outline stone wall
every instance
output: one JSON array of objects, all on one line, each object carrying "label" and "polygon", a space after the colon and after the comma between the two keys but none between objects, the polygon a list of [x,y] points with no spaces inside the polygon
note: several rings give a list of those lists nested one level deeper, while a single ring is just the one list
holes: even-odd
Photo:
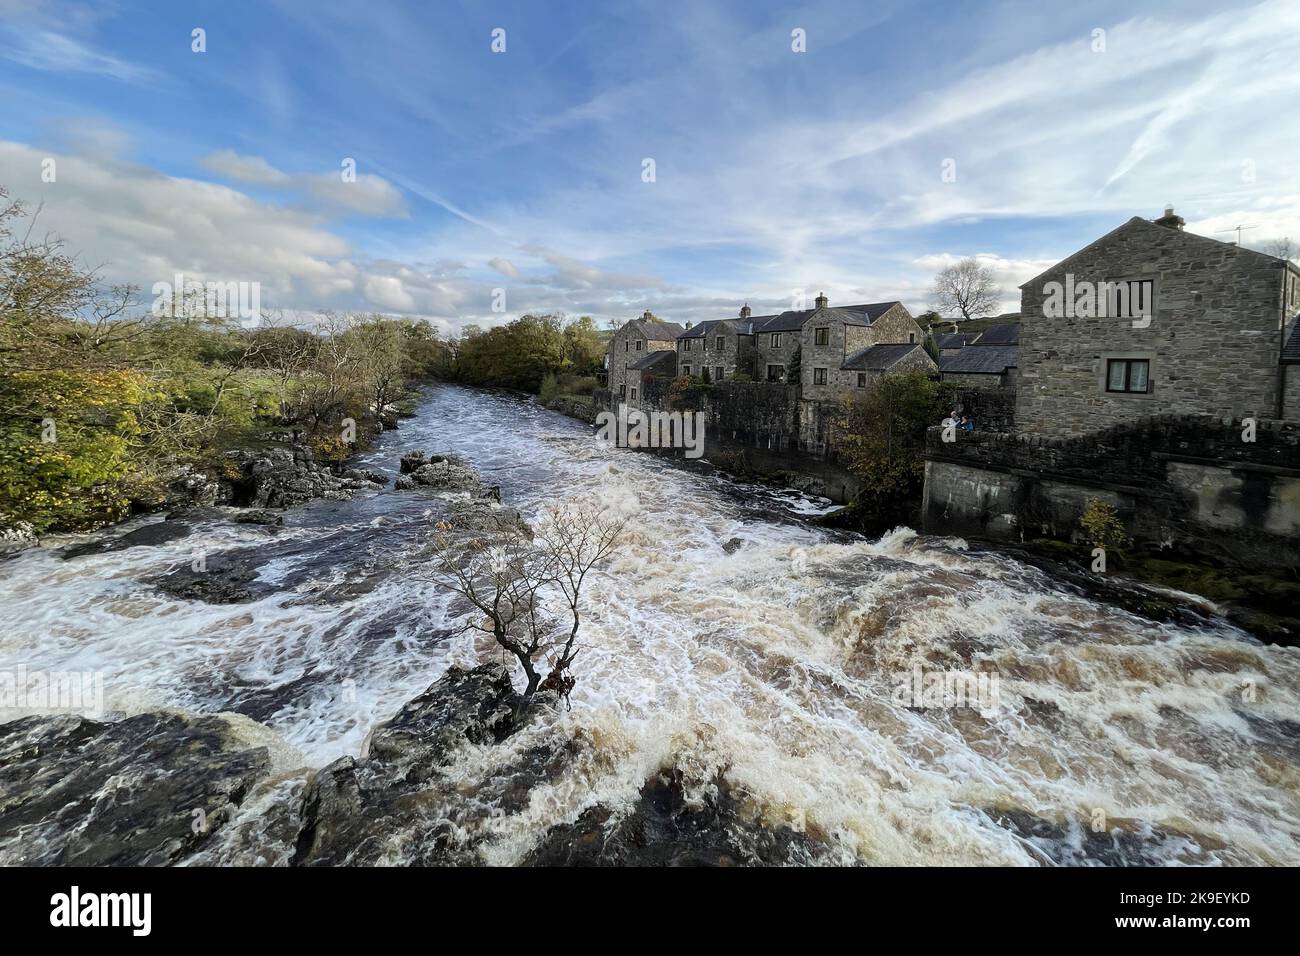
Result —
[{"label": "stone wall", "polygon": [[1300,365],[1293,365],[1282,366],[1285,371],[1283,413],[1282,417],[1286,420],[1300,422]]},{"label": "stone wall", "polygon": [[1133,539],[1150,547],[1178,546],[1212,557],[1247,565],[1300,567],[1300,425],[1274,420],[1257,422],[1254,442],[1242,441],[1242,422],[1203,416],[1164,416],[1075,439],[988,432],[959,433],[956,443],[943,443],[939,427],[928,432],[923,524],[925,531],[1003,538],[1072,537],[1078,533],[1078,522],[1091,497],[1113,503]]},{"label": "stone wall", "polygon": [[[693,376],[702,377],[703,369],[708,367],[710,381],[718,381],[717,368],[722,368],[722,380],[729,379],[738,374],[744,374],[756,379],[754,364],[755,348],[753,335],[741,335],[729,324],[721,324],[712,328],[707,336],[696,338],[682,338],[677,341],[678,367],[685,375],[684,367],[689,365]],[[719,351],[719,338],[722,346]]]},{"label": "stone wall", "polygon": [[787,384],[798,384],[789,377],[794,366],[801,364],[801,350],[800,329],[794,329],[776,333],[780,338],[780,345],[776,347],[771,346],[772,333],[760,333],[755,335],[754,380],[759,381],[767,381],[767,365],[772,364],[782,366],[787,370]]},{"label": "stone wall", "polygon": [[[1122,422],[1164,413],[1209,413],[1232,417],[1277,418],[1278,374],[1286,267],[1281,260],[1136,218],[1053,268],[1022,289],[1017,422],[1022,430],[1041,435],[1080,435]],[[1134,328],[1131,319],[1114,317],[1045,317],[1046,283],[1065,283],[1068,272],[1075,283],[1143,279],[1154,281],[1154,311],[1148,328]],[[1108,359],[1148,359],[1150,387],[1148,394],[1108,393],[1104,385]]]},{"label": "stone wall", "polygon": [[1014,430],[1016,397],[1013,391],[995,388],[973,387],[958,387],[955,393],[954,404],[960,412],[973,419],[978,432],[1009,432]]}]

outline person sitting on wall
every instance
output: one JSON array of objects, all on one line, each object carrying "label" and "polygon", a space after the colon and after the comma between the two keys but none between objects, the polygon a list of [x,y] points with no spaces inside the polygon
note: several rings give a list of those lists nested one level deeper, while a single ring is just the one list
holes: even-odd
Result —
[{"label": "person sitting on wall", "polygon": [[974,428],[974,423],[972,419],[964,415],[962,415],[960,419],[959,426],[960,429],[967,432],[973,432]]}]

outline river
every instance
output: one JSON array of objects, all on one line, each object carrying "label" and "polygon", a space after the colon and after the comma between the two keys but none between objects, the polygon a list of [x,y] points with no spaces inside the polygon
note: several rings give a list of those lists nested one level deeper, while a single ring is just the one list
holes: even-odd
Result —
[{"label": "river", "polygon": [[[1196,626],[1160,624],[1078,595],[1007,556],[899,528],[876,542],[807,523],[826,502],[745,484],[654,456],[600,445],[588,427],[515,397],[437,385],[399,430],[385,434],[359,463],[392,474],[405,449],[462,453],[527,516],[552,499],[593,494],[631,517],[628,533],[612,562],[592,580],[571,708],[548,730],[584,740],[585,754],[496,835],[489,862],[519,860],[545,829],[594,804],[630,802],[650,772],[670,761],[702,781],[718,773],[747,793],[763,819],[809,828],[835,848],[834,861],[882,864],[1019,864],[1078,861],[1102,839],[1117,863],[1300,864],[1300,651],[1262,644],[1216,618]],[[493,659],[494,648],[461,631],[453,606],[410,557],[436,503],[428,491],[390,488],[343,502],[322,500],[287,513],[283,529],[199,520],[188,537],[163,544],[65,559],[53,541],[0,562],[0,669],[101,671],[108,710],[130,713],[153,709],[234,713],[250,741],[272,747],[284,787],[300,785],[304,770],[359,751],[367,731],[453,666]],[[173,599],[142,582],[202,556],[212,564],[233,553],[256,558],[259,591],[251,602],[223,606]],[[995,706],[915,707],[899,692],[917,671],[997,674]]]}]

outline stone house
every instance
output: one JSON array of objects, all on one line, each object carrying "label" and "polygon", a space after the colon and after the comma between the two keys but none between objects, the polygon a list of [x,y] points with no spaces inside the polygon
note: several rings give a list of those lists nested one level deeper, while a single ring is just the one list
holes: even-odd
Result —
[{"label": "stone house", "polygon": [[952,354],[940,356],[939,367],[942,382],[951,382],[960,386],[980,388],[1015,388],[1018,357],[1018,347],[990,345],[968,347]]},{"label": "stone house", "polygon": [[677,340],[677,360],[680,374],[702,378],[715,382],[734,378],[738,373],[757,379],[755,367],[755,328],[776,316],[752,317],[750,306],[744,305],[736,319],[708,320],[686,330]]},{"label": "stone house", "polygon": [[1020,323],[1006,323],[993,326],[978,335],[974,342],[958,349],[941,350],[938,365],[942,380],[966,387],[1015,389],[1017,382],[1018,348]]},{"label": "stone house", "polygon": [[677,355],[674,349],[660,349],[643,355],[627,367],[626,376],[626,391],[620,400],[630,408],[647,408],[646,387],[651,379],[671,380],[677,376]]},{"label": "stone house", "polygon": [[[899,301],[831,308],[824,293],[816,298],[817,307],[804,318],[800,327],[800,382],[803,401],[832,402],[847,390],[867,386],[863,375],[879,369],[867,368],[886,361],[909,368],[934,369],[936,365],[922,346],[926,333]],[[911,345],[916,347],[897,353],[878,353],[872,360],[865,359],[864,353],[878,345]],[[851,356],[857,357],[853,367],[845,365]]]},{"label": "stone house", "polygon": [[627,322],[611,336],[607,349],[607,360],[608,388],[615,403],[629,400],[629,387],[640,384],[640,369],[633,370],[632,366],[652,353],[658,351],[667,351],[676,356],[676,338],[686,331],[679,323],[661,321],[647,309],[641,317]]},{"label": "stone house", "polygon": [[872,386],[887,374],[898,374],[914,371],[932,372],[935,367],[934,361],[920,344],[914,343],[872,345],[847,357],[841,365],[841,379],[846,382],[845,389],[864,390]]},{"label": "stone house", "polygon": [[1290,346],[1295,324],[1287,325],[1300,309],[1300,268],[1290,261],[1183,231],[1184,221],[1170,210],[1155,222],[1135,217],[1021,286],[1022,298],[1016,415],[1017,429],[1027,433],[1060,437],[1076,436],[1157,415],[1208,414],[1234,419],[1297,417],[1300,376]]}]

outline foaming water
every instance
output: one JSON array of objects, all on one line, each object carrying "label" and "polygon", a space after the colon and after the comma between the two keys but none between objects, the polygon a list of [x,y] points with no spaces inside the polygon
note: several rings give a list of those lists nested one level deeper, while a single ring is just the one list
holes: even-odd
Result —
[{"label": "foaming water", "polygon": [[[527,810],[482,822],[488,860],[517,861],[550,826],[572,820],[588,806],[629,803],[648,774],[670,760],[696,782],[724,775],[767,821],[803,827],[830,843],[840,862],[1037,864],[1099,858],[1118,863],[1300,863],[1300,653],[1261,645],[1225,624],[1161,625],[1077,595],[1008,557],[900,529],[874,542],[806,524],[829,503],[734,481],[648,455],[601,446],[586,427],[514,397],[438,386],[415,417],[361,458],[364,465],[393,473],[401,450],[459,451],[526,514],[568,495],[596,495],[629,516],[628,534],[608,567],[592,579],[572,711],[497,748],[470,749],[456,769],[468,782],[553,733],[581,740],[577,758],[534,793]],[[0,600],[8,626],[0,637],[0,666],[104,672],[107,708],[125,713],[160,707],[241,714],[275,736],[277,767],[316,766],[359,750],[366,733],[453,665],[496,658],[492,648],[459,632],[458,608],[420,576],[413,554],[435,496],[389,489],[347,502],[320,502],[287,514],[285,529],[198,522],[188,537],[158,545],[65,560],[52,546],[22,553],[0,564]],[[187,563],[202,549],[211,567],[233,557],[256,564],[255,600],[223,607],[174,599],[141,582]],[[998,675],[996,707],[916,708],[899,701],[899,684],[916,670]],[[301,783],[289,773],[274,784],[286,793]]]}]

